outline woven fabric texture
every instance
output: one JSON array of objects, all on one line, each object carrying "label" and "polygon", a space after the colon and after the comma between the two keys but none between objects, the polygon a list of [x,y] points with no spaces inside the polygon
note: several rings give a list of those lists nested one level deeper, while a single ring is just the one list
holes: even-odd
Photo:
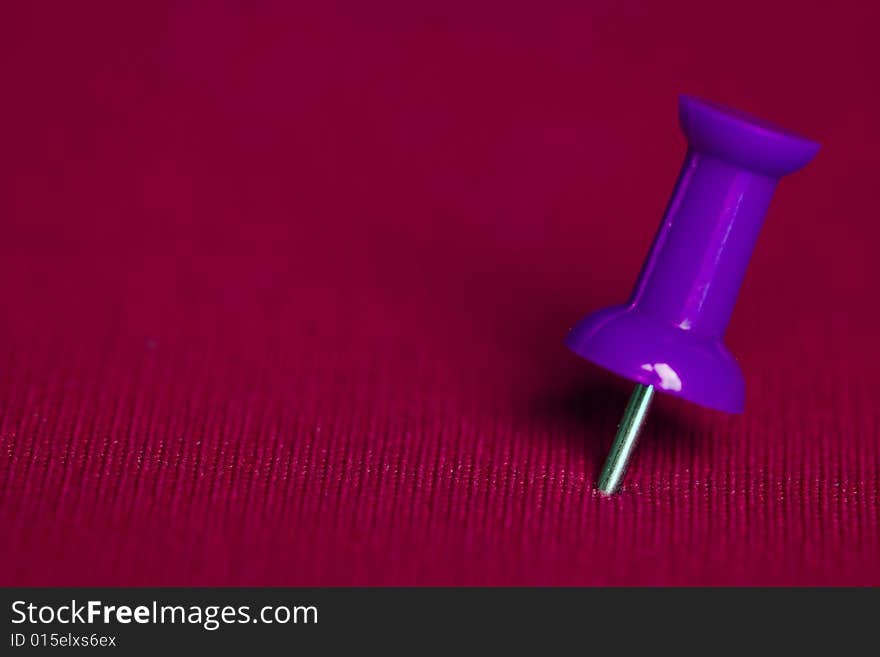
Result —
[{"label": "woven fabric texture", "polygon": [[[880,584],[880,350],[878,346],[878,195],[880,16],[876,3],[673,2],[449,2],[13,3],[2,8],[0,207],[0,585]],[[779,185],[726,338],[747,376],[746,413],[730,417],[660,395],[621,495],[603,500],[593,485],[630,391],[627,383],[574,357],[562,345],[567,329],[588,311],[626,299],[659,221],[685,151],[676,115],[678,93],[700,95],[756,113],[823,142],[816,161]]]}]

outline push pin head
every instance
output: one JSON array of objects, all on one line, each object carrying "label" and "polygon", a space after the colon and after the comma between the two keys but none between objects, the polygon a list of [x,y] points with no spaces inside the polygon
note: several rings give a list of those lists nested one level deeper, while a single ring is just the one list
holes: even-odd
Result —
[{"label": "push pin head", "polygon": [[599,490],[607,494],[617,491],[655,389],[710,408],[739,414],[744,408],[744,380],[736,360],[722,342],[747,265],[779,178],[806,165],[817,153],[819,144],[741,112],[685,95],[680,99],[679,118],[689,147],[668,207],[628,303],[594,312],[579,322],[568,335],[567,344],[577,355],[637,383],[600,480]]}]

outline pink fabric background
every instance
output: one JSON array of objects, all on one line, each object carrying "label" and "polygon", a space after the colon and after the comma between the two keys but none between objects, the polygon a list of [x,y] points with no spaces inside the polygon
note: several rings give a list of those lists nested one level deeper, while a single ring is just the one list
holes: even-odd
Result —
[{"label": "pink fabric background", "polygon": [[[0,17],[2,104],[0,108],[0,584],[880,584],[880,350],[878,346],[878,196],[880,12],[871,2],[534,2],[6,3]],[[664,397],[656,407],[622,495],[607,501],[593,493],[594,481],[628,395],[628,385],[569,354],[561,343],[568,328],[589,310],[627,297],[684,156],[675,103],[682,91],[729,103],[818,138],[825,148],[813,165],[780,185],[727,337],[747,376],[747,414],[729,417]]]}]

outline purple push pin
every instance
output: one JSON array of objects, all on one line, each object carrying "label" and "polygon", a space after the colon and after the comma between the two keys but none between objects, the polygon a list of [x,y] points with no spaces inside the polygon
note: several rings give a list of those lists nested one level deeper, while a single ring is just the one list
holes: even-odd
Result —
[{"label": "purple push pin", "polygon": [[722,341],[750,257],[779,178],[805,166],[817,153],[819,144],[741,112],[689,96],[680,97],[679,121],[688,141],[687,153],[670,201],[628,303],[599,310],[582,319],[570,332],[565,342],[578,355],[636,383],[597,486],[607,496],[618,491],[656,389],[707,407],[736,414],[744,407],[744,379],[737,362]]}]

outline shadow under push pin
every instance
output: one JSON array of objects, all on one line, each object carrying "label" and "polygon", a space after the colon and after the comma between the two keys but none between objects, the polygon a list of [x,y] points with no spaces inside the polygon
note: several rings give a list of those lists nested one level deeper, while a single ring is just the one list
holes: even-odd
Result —
[{"label": "shadow under push pin", "polygon": [[609,495],[618,491],[656,389],[707,407],[731,413],[741,413],[744,405],[744,380],[737,362],[722,341],[750,257],[779,178],[805,166],[817,153],[819,144],[736,110],[684,95],[679,102],[679,119],[688,142],[687,153],[670,201],[628,303],[596,311],[580,321],[567,336],[567,345],[578,355],[636,383],[598,483],[599,492]]}]

